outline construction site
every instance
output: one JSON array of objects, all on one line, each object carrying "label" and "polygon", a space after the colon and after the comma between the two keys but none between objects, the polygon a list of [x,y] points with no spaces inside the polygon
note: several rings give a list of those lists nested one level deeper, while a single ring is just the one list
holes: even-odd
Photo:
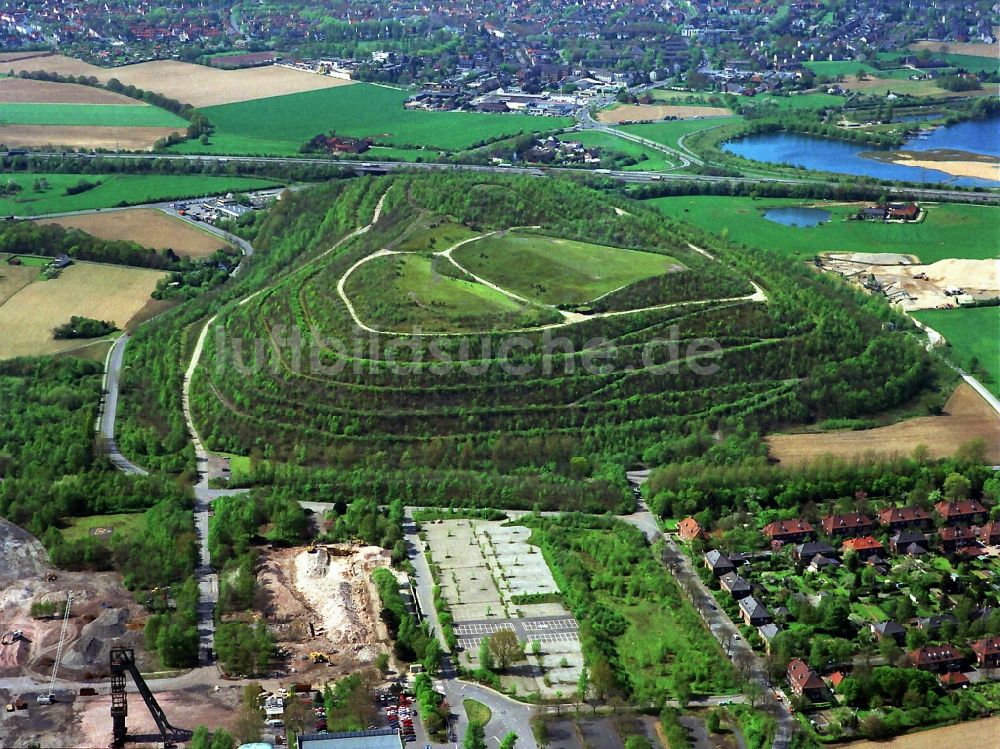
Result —
[{"label": "construction site", "polygon": [[[161,746],[186,739],[192,729],[201,724],[225,728],[236,722],[244,681],[228,677],[215,665],[186,670],[163,671],[155,654],[146,651],[143,630],[150,613],[124,587],[117,573],[71,572],[53,569],[39,540],[0,518],[0,555],[5,563],[0,571],[0,708],[0,737],[4,746],[136,746]],[[298,681],[320,686],[373,663],[379,653],[392,651],[388,632],[378,615],[381,605],[371,581],[372,569],[389,565],[389,553],[377,547],[331,544],[289,549],[263,550],[258,572],[259,592],[256,610],[276,639],[279,661],[260,683],[273,692]],[[154,593],[168,597],[168,590]]]},{"label": "construction site", "polygon": [[956,307],[1000,296],[1000,260],[945,259],[928,265],[921,265],[914,256],[892,253],[826,253],[819,256],[818,262],[821,269],[838,274],[873,293],[884,295],[888,301],[904,311]]}]

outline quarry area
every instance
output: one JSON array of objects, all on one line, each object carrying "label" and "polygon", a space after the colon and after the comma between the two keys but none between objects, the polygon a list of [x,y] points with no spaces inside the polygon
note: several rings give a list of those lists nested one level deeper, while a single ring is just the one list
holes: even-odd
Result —
[{"label": "quarry area", "polygon": [[519,693],[535,693],[547,697],[569,694],[575,689],[583,663],[578,623],[562,602],[559,590],[540,550],[529,543],[530,529],[497,521],[462,519],[422,523],[421,531],[427,559],[454,620],[454,631],[458,640],[462,665],[477,669],[479,649],[483,640],[503,629],[514,631],[525,650],[526,657],[513,665],[501,679],[505,687],[515,687]]},{"label": "quarry area", "polygon": [[955,307],[1000,295],[1000,260],[946,259],[927,265],[920,264],[913,256],[893,253],[827,253],[820,256],[821,267],[854,282],[875,293],[882,293],[889,301],[906,311]]}]

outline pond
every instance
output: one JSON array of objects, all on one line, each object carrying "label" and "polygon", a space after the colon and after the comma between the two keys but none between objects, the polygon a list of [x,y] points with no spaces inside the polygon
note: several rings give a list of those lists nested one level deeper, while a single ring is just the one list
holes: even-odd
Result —
[{"label": "pond", "polygon": [[[725,143],[723,147],[725,151],[752,160],[775,164],[789,164],[815,170],[892,180],[913,181],[937,184],[944,183],[961,186],[997,186],[997,181],[968,177],[957,177],[938,170],[901,165],[864,158],[859,154],[874,149],[871,145],[829,139],[786,132],[778,132],[753,136]],[[915,137],[905,144],[904,150],[952,149],[1000,157],[997,117],[983,120],[973,120],[937,129],[930,133]]]},{"label": "pond", "polygon": [[767,220],[787,226],[802,227],[812,227],[829,221],[831,215],[829,211],[817,208],[788,206],[790,207],[779,207],[766,209],[762,216]]}]

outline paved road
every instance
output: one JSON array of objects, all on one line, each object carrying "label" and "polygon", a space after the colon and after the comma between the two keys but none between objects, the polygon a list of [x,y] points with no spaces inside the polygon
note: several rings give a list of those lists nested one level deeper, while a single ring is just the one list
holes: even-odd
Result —
[{"label": "paved road", "polygon": [[[188,154],[114,153],[110,154],[76,154],[76,158],[129,160],[136,159],[160,159],[210,162],[341,165],[360,173],[381,173],[398,170],[459,170],[477,172],[522,174],[539,177],[568,175],[581,176],[581,170],[569,168],[509,167],[463,164],[392,161],[357,162],[326,158],[228,156],[224,157]],[[764,182],[791,184],[830,184],[827,179],[759,176],[747,177],[726,177],[681,173],[612,170],[595,176],[626,182],[645,183],[660,181],[676,181],[702,183],[732,183],[757,184]],[[903,187],[884,185],[879,188],[890,195],[905,195],[924,200],[964,200],[986,203],[1000,203],[1000,192],[979,192],[920,187]],[[63,152],[37,152],[32,157],[63,158]]]},{"label": "paved road", "polygon": [[147,475],[147,471],[128,460],[120,451],[115,441],[115,422],[117,410],[121,372],[125,348],[129,339],[129,334],[123,334],[114,343],[108,353],[105,365],[105,372],[102,390],[103,394],[98,417],[97,430],[109,459],[121,471],[132,474]]}]

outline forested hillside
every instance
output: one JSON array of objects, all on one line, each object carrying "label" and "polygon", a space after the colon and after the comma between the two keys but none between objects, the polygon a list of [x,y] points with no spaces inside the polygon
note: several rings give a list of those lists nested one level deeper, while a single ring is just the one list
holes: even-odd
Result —
[{"label": "forested hillside", "polygon": [[[765,253],[752,255],[729,249],[632,202],[619,202],[568,181],[441,174],[346,181],[287,196],[254,231],[258,252],[244,277],[217,296],[194,302],[139,332],[129,350],[130,370],[121,445],[137,461],[178,470],[190,464],[179,414],[180,379],[199,327],[212,305],[261,292],[243,305],[228,304],[218,317],[226,336],[210,335],[193,390],[193,409],[203,435],[213,449],[252,456],[252,480],[297,485],[304,495],[417,499],[425,503],[563,507],[596,510],[629,506],[621,469],[639,460],[654,465],[695,458],[720,465],[763,452],[756,434],[778,424],[855,416],[892,408],[934,385],[930,358],[905,331],[907,324],[883,305],[805,267]],[[551,331],[519,330],[519,346],[498,353],[511,336],[499,329],[484,335],[412,335],[399,339],[359,332],[336,288],[352,265],[382,248],[397,246],[429,219],[462,225],[469,234],[520,227],[548,236],[667,254],[682,263],[684,269],[622,288],[587,315]],[[383,194],[383,213],[375,227],[316,259],[350,231],[366,224]],[[361,312],[393,290],[369,287],[353,302]],[[692,353],[688,346],[710,336],[721,346],[716,358]],[[606,367],[584,366],[584,360],[614,348]],[[554,336],[562,343],[548,359],[543,352]],[[716,259],[690,250],[688,241],[708,248]],[[716,365],[712,374],[699,373],[691,362]],[[675,339],[678,351],[649,342]],[[767,299],[752,298],[752,279]]]}]

